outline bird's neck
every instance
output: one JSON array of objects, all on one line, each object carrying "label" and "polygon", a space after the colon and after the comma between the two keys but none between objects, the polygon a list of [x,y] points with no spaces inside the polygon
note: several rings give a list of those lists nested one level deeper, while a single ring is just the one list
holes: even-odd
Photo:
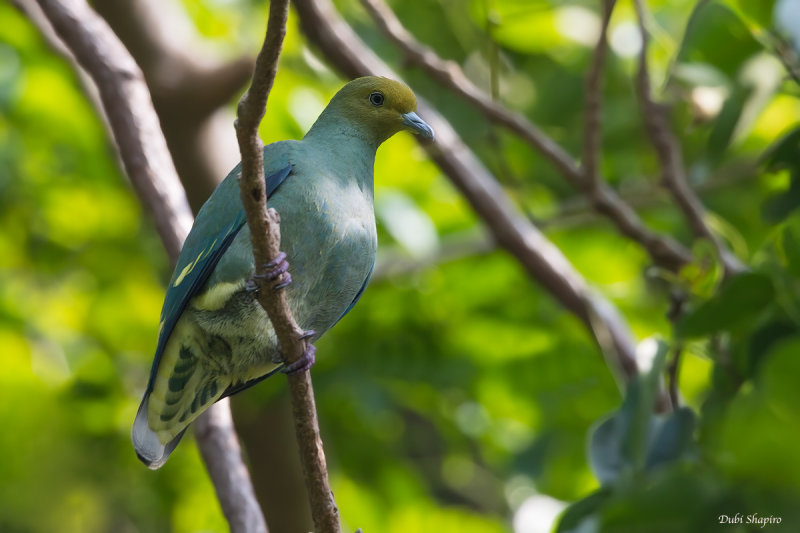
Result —
[{"label": "bird's neck", "polygon": [[358,124],[326,109],[320,116],[303,139],[303,142],[327,159],[326,164],[332,167],[338,167],[337,175],[355,177],[362,189],[372,191],[373,185],[373,172],[376,151],[381,142],[376,139],[375,135]]},{"label": "bird's neck", "polygon": [[373,156],[379,146],[384,140],[377,131],[373,131],[368,124],[353,119],[335,108],[329,106],[320,115],[306,135],[303,140],[310,140],[314,142],[324,142],[336,145],[340,143],[347,143],[366,152],[371,152]]}]

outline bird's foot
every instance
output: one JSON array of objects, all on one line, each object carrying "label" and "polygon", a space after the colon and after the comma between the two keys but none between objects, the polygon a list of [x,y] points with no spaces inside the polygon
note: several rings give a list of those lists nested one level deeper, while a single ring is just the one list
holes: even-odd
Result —
[{"label": "bird's foot", "polygon": [[[284,367],[281,371],[286,374],[290,375],[309,370],[314,365],[316,348],[312,343],[308,342],[304,354],[299,359]],[[315,331],[307,329],[299,339],[305,339],[313,337],[315,335]]]},{"label": "bird's foot", "polygon": [[262,266],[267,270],[264,274],[255,274],[246,282],[245,289],[249,292],[254,292],[258,291],[258,285],[254,279],[262,279],[271,282],[277,282],[272,287],[275,292],[286,287],[292,283],[292,277],[288,272],[289,264],[286,258],[286,252],[280,252],[276,258]]}]

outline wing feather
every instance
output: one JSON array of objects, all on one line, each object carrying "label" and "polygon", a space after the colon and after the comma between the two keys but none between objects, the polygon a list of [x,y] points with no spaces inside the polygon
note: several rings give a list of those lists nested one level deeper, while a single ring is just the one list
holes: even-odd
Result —
[{"label": "wing feather", "polygon": [[[190,234],[178,260],[174,275],[167,290],[161,316],[158,341],[146,393],[152,392],[162,355],[172,331],[191,298],[200,292],[222,256],[245,223],[245,214],[236,193],[236,203],[238,207],[231,218],[216,234],[197,237]],[[272,196],[278,188],[292,172],[293,166],[289,164],[268,175],[265,180],[267,197]],[[226,179],[234,182],[219,186],[238,187],[236,177],[240,171],[237,166]],[[198,222],[203,216],[202,209],[198,216]],[[196,222],[192,232],[199,226]]]}]

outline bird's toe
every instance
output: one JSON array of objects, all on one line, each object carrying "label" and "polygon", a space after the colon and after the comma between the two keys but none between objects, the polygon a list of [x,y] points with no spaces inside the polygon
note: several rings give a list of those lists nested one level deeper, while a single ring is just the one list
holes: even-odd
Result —
[{"label": "bird's toe", "polygon": [[309,370],[315,364],[315,355],[316,349],[314,345],[310,343],[306,343],[307,348],[303,355],[297,360],[286,366],[281,370],[283,373],[291,375]]},{"label": "bird's toe", "polygon": [[288,273],[289,265],[285,251],[279,253],[273,260],[263,265],[265,272],[262,274],[254,274],[245,287],[249,292],[258,291],[257,285],[254,280],[256,279],[274,282],[273,286],[273,290],[277,291],[286,287],[292,283],[291,275]]}]

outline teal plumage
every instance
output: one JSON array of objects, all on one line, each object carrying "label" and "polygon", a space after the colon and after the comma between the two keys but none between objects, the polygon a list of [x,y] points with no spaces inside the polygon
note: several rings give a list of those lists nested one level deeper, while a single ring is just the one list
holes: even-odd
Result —
[{"label": "teal plumage", "polygon": [[[264,163],[269,205],[281,214],[282,249],[291,267],[292,283],[285,288],[294,317],[302,328],[315,331],[310,340],[316,340],[344,316],[360,298],[372,273],[377,246],[373,204],[373,167],[376,150],[381,143],[403,128],[432,137],[432,129],[414,113],[417,100],[405,85],[385,78],[367,77],[351,81],[336,94],[303,140],[273,143],[264,148]],[[191,421],[217,400],[247,387],[281,369],[282,365],[273,328],[248,285],[255,268],[249,234],[240,200],[237,165],[200,210],[180,254],[165,297],[157,347],[150,378],[133,427],[132,439],[139,458],[153,469],[162,466]]]}]

